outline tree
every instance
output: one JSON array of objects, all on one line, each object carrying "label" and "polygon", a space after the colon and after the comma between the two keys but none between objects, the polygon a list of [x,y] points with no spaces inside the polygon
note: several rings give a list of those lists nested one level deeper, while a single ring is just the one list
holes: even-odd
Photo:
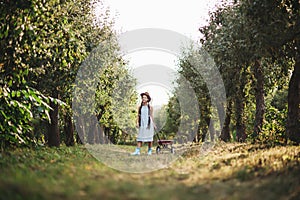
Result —
[{"label": "tree", "polygon": [[175,94],[171,97],[170,97],[169,101],[166,107],[166,111],[167,115],[166,118],[166,122],[161,132],[165,133],[167,135],[175,137],[178,131],[180,123],[180,106],[176,94]]},{"label": "tree", "polygon": [[[70,87],[74,81],[80,64],[90,51],[102,40],[106,37],[106,27],[100,27],[99,22],[95,21],[94,6],[97,1],[88,2],[84,1],[64,1],[55,0],[44,3],[39,3],[39,1],[33,1],[33,13],[35,13],[32,20],[34,23],[34,33],[38,36],[30,41],[31,45],[35,46],[37,50],[37,55],[33,61],[37,68],[42,73],[32,74],[32,78],[38,83],[37,88],[45,94],[56,99],[66,100],[71,97],[72,87]],[[50,105],[52,109],[50,113],[51,122],[48,127],[48,142],[49,146],[60,146],[60,135],[58,119],[59,104],[51,100]],[[64,118],[70,120],[71,111],[64,112],[69,115]],[[72,103],[69,99],[68,104]],[[74,133],[68,133],[72,135]],[[70,126],[72,126],[69,121]]]},{"label": "tree", "polygon": [[32,3],[28,1],[20,1],[16,2],[10,1],[0,1],[0,16],[1,20],[0,31],[0,87],[0,128],[1,146],[29,145],[36,143],[33,133],[33,120],[36,116],[49,121],[49,108],[48,104],[50,100],[38,90],[32,87],[28,79],[29,72],[34,71],[34,66],[30,65],[30,60],[35,54],[27,54],[27,49],[35,49],[27,43],[31,39],[29,38],[35,37],[33,29],[33,24],[31,20]]},{"label": "tree", "polygon": [[135,126],[136,98],[137,96],[134,90],[136,84],[134,78],[130,75],[129,71],[126,67],[126,63],[122,58],[119,52],[119,48],[116,37],[112,34],[96,48],[92,51],[82,65],[78,72],[78,78],[76,79],[73,96],[74,96],[72,108],[77,121],[75,122],[80,128],[80,136],[81,142],[93,144],[96,143],[117,143],[119,139],[121,132],[126,133],[131,132]]},{"label": "tree", "polygon": [[[203,36],[201,40],[204,49],[213,57],[218,68],[222,75],[226,90],[227,99],[228,99],[226,108],[233,102],[235,112],[234,113],[236,124],[235,123],[237,140],[240,141],[244,141],[246,137],[245,119],[244,115],[245,101],[245,88],[249,79],[247,79],[248,73],[247,66],[248,68],[249,63],[246,59],[250,57],[248,51],[244,51],[248,43],[246,31],[244,25],[243,18],[241,18],[241,13],[236,12],[236,5],[232,4],[226,4],[221,7],[211,14],[209,25],[202,27],[199,29]],[[230,115],[230,110],[227,110],[227,117]],[[224,136],[229,134],[222,130]],[[223,128],[230,126],[227,123]],[[227,118],[226,123],[230,122]],[[228,140],[228,137],[223,139]]]}]

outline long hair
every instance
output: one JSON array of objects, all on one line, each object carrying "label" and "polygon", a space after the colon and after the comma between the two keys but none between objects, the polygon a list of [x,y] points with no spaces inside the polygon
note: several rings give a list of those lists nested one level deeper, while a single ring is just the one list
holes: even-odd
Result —
[{"label": "long hair", "polygon": [[[151,124],[150,115],[150,106],[151,105],[147,104],[148,110],[148,121],[147,128],[150,128],[150,122]],[[142,102],[139,108],[138,114],[139,120],[139,128],[141,125],[141,111],[143,104]]]}]

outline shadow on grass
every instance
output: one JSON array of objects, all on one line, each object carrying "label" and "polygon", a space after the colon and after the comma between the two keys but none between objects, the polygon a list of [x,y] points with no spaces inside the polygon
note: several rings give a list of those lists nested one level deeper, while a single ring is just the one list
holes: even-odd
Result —
[{"label": "shadow on grass", "polygon": [[[274,200],[283,199],[295,200],[300,198],[300,183],[299,148],[286,147],[256,151],[248,151],[247,146],[237,148],[233,145],[224,150],[224,148],[218,148],[206,157],[201,157],[195,152],[181,158],[170,167],[147,173],[136,174],[121,172],[108,167],[94,158],[88,151],[81,147],[44,148],[37,150],[25,149],[7,153],[2,153],[0,163],[0,199],[102,199],[120,199],[124,200],[131,199],[187,199],[191,200],[212,199],[249,199],[253,200],[258,199]],[[129,165],[135,162],[151,162],[160,156],[142,156],[138,157],[128,157]],[[277,169],[271,167],[279,162],[284,166]],[[115,157],[120,159],[124,154]],[[226,172],[229,167],[230,173]]]}]

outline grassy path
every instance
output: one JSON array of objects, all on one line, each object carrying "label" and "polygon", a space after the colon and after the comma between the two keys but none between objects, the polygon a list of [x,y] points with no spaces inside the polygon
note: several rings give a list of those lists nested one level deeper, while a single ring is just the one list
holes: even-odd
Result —
[{"label": "grassy path", "polygon": [[8,152],[0,152],[0,199],[119,199],[172,199],[200,200],[205,199],[271,199],[286,199],[293,200],[300,199],[300,146],[285,146],[268,147],[261,145],[239,144],[219,144],[206,155],[200,155],[198,147],[192,148],[166,168],[146,173],[135,174],[118,171],[108,167],[97,160],[84,148],[80,146],[72,147],[28,149],[19,149]]}]

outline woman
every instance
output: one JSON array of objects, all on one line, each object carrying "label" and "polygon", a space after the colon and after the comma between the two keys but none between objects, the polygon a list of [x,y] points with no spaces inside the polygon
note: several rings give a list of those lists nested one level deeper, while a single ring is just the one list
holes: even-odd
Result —
[{"label": "woman", "polygon": [[141,105],[138,108],[137,127],[139,128],[137,140],[137,146],[135,152],[130,155],[140,155],[140,149],[142,145],[143,141],[144,142],[148,143],[148,155],[152,155],[152,148],[154,132],[154,129],[156,129],[153,118],[153,107],[148,103],[152,100],[148,92],[144,92],[146,93],[141,93],[140,95],[142,99]]}]

